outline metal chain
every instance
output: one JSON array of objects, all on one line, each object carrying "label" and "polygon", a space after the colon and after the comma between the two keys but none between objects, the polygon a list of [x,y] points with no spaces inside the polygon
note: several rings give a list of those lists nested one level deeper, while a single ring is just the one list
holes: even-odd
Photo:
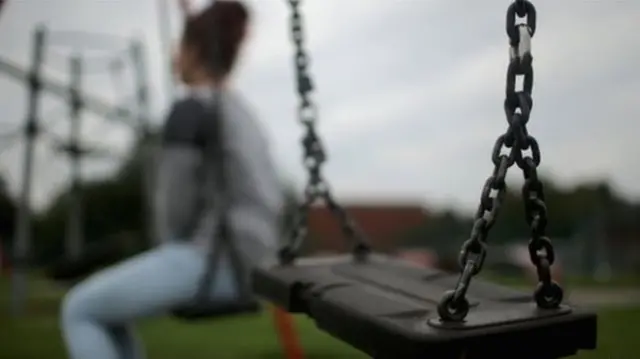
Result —
[{"label": "metal chain", "polygon": [[334,198],[328,184],[322,176],[322,166],[327,158],[322,142],[316,130],[315,125],[317,118],[317,108],[310,98],[314,87],[308,70],[309,58],[304,48],[304,34],[302,24],[302,19],[299,9],[300,0],[288,0],[291,8],[291,29],[292,37],[295,47],[295,62],[297,90],[300,100],[298,111],[299,120],[305,129],[305,133],[302,140],[303,150],[303,163],[308,173],[308,180],[304,193],[304,200],[298,209],[292,230],[289,236],[289,242],[279,251],[279,259],[281,264],[290,264],[295,260],[308,233],[308,217],[310,207],[318,200],[323,201],[340,223],[344,236],[352,240],[354,245],[353,252],[357,258],[362,259],[370,250],[367,240],[350,216]]},{"label": "metal chain", "polygon": [[[509,129],[496,140],[492,153],[493,173],[485,182],[481,195],[480,204],[474,216],[474,223],[469,239],[462,245],[459,260],[462,272],[454,290],[447,291],[439,303],[438,312],[442,321],[463,321],[469,310],[469,304],[465,297],[472,278],[481,271],[487,254],[486,241],[490,230],[494,224],[504,200],[506,192],[505,178],[509,168],[516,164],[523,172],[525,180],[522,190],[526,222],[530,226],[531,236],[528,247],[531,261],[536,266],[539,280],[534,296],[535,301],[540,308],[550,309],[558,307],[562,300],[563,292],[560,286],[551,279],[550,268],[554,261],[555,255],[550,239],[546,236],[547,210],[544,200],[543,186],[537,175],[537,168],[541,161],[541,153],[536,139],[529,134],[526,126],[529,120],[532,106],[533,74],[531,47],[531,40],[536,30],[536,8],[527,0],[515,0],[507,9],[506,30],[510,41],[510,62],[507,70],[504,108]],[[516,90],[516,80],[519,75],[523,77],[522,90]],[[526,23],[516,23],[517,18],[526,18]],[[531,155],[525,154],[527,150],[531,150]],[[503,148],[509,150],[503,153]]]}]

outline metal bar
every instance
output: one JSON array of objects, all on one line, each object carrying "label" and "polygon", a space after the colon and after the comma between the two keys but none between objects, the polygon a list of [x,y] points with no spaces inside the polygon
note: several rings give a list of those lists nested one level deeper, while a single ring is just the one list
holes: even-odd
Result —
[{"label": "metal bar", "polygon": [[71,189],[69,199],[69,209],[67,226],[65,255],[70,259],[77,259],[81,255],[83,242],[81,186],[81,162],[83,154],[80,143],[81,131],[81,119],[82,103],[80,97],[80,91],[82,75],[82,60],[79,56],[75,56],[70,59],[70,72],[71,76],[70,87],[70,115],[71,125],[67,152],[69,156],[71,168]]},{"label": "metal bar", "polygon": [[[99,98],[88,94],[82,94],[82,101],[85,108],[96,115],[118,122],[131,126],[133,115],[128,108],[111,105]],[[0,57],[0,71],[19,82],[26,82],[30,81],[30,77],[29,72],[11,61]],[[58,97],[64,101],[69,101],[70,94],[67,86],[57,81],[41,77],[40,79],[42,90]]]},{"label": "metal bar", "polygon": [[[74,49],[62,51],[54,51],[50,48],[48,48],[47,59],[48,57],[47,66],[58,71],[62,66],[66,72],[68,69],[68,63],[69,55],[78,52],[82,52],[83,73],[86,75],[104,73],[114,61],[121,60],[123,57],[128,55],[128,48],[123,50],[106,52],[107,53],[84,53],[83,49]],[[60,64],[64,62],[64,66]]]},{"label": "metal bar", "polygon": [[26,143],[22,181],[22,191],[19,203],[16,228],[16,237],[14,247],[14,260],[12,274],[12,287],[11,314],[18,317],[23,313],[27,291],[27,279],[28,263],[31,244],[31,208],[30,204],[32,184],[35,143],[38,130],[38,109],[41,87],[39,82],[42,65],[44,61],[44,51],[46,39],[46,31],[44,27],[39,27],[34,31],[33,50],[33,59],[31,75],[25,78],[29,85],[29,95],[25,129]]}]

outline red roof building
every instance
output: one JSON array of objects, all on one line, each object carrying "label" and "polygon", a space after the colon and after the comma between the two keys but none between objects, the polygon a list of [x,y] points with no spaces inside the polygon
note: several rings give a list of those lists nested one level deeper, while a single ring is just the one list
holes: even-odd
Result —
[{"label": "red roof building", "polygon": [[[424,223],[428,216],[427,210],[421,204],[403,203],[372,203],[362,204],[344,203],[343,206],[366,235],[375,249],[383,251],[394,248],[402,238],[403,234]],[[325,206],[315,206],[310,210],[309,221],[310,238],[313,242],[313,250],[343,252],[350,248],[342,234],[341,228],[336,217]]]}]

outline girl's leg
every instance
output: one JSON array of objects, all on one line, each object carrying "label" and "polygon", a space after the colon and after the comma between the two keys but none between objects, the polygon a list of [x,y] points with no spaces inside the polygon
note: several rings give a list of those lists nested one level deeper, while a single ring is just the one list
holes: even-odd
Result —
[{"label": "girl's leg", "polygon": [[[200,249],[189,243],[169,243],[127,260],[122,263],[98,273],[81,283],[70,291],[64,299],[62,311],[62,326],[64,339],[72,359],[136,359],[141,358],[142,352],[131,333],[130,325],[137,319],[165,313],[171,309],[192,299],[195,294],[205,266],[205,255]],[[213,290],[216,298],[224,300],[234,298],[236,291],[231,270],[225,262],[220,264]]]},{"label": "girl's leg", "polygon": [[115,346],[118,350],[119,354],[118,358],[127,359],[140,359],[145,358],[144,348],[138,337],[132,325],[120,325],[108,328],[108,334],[114,342]]}]

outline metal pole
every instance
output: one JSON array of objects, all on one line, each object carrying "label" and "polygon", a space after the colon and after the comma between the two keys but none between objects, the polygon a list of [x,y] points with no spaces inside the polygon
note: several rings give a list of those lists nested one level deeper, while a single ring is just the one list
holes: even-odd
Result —
[{"label": "metal pole", "polygon": [[171,21],[168,0],[157,0],[158,4],[158,17],[159,37],[162,50],[165,55],[165,65],[166,67],[165,76],[166,95],[169,101],[173,100],[175,97],[175,89],[176,85],[172,75],[171,42]]},{"label": "metal pole", "polygon": [[136,81],[136,90],[138,109],[138,116],[140,152],[141,161],[143,201],[142,206],[144,212],[143,216],[148,238],[147,243],[154,244],[159,244],[160,238],[156,232],[156,228],[153,213],[152,203],[155,173],[154,156],[155,148],[155,144],[150,134],[150,125],[149,121],[150,115],[149,92],[148,83],[146,75],[146,63],[144,55],[144,48],[142,43],[138,41],[133,41],[131,48],[131,55],[133,62]]},{"label": "metal pole", "polygon": [[29,92],[25,131],[26,142],[25,146],[24,163],[22,178],[22,191],[19,204],[16,228],[16,238],[14,246],[14,260],[12,274],[12,289],[11,312],[15,317],[23,314],[25,301],[27,294],[27,279],[28,263],[31,246],[31,208],[30,204],[31,196],[35,142],[38,134],[38,109],[41,86],[40,75],[44,57],[46,30],[43,26],[39,26],[35,29],[33,44],[33,58],[32,67],[29,77]]},{"label": "metal pole", "polygon": [[82,59],[78,56],[73,56],[70,60],[70,76],[71,74],[69,103],[71,124],[69,142],[65,149],[69,156],[71,168],[71,188],[69,196],[69,207],[66,238],[66,247],[65,253],[68,259],[76,259],[80,256],[82,251],[83,238],[81,187],[81,161],[83,154],[80,142],[81,134],[81,115],[82,103],[80,95],[80,91],[82,74]]}]

